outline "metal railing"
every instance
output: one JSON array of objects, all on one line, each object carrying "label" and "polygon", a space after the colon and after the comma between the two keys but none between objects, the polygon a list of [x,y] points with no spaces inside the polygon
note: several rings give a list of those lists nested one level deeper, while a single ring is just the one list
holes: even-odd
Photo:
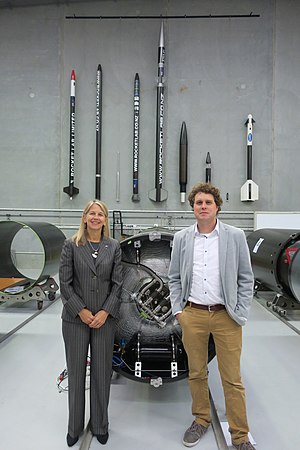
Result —
[{"label": "metal railing", "polygon": [[[122,229],[122,234],[129,235],[133,235],[150,228],[155,227],[163,227],[175,232],[190,225],[195,221],[193,211],[187,211],[167,210],[163,211],[151,210],[109,210],[109,220],[111,228],[114,231]],[[68,236],[77,230],[81,219],[82,210],[72,209],[40,209],[18,208],[0,208],[0,220],[26,221],[43,221],[51,223],[63,231]],[[254,211],[220,211],[219,218],[224,222],[242,229],[247,233],[253,231],[254,227]],[[115,217],[119,218],[115,222]]]}]

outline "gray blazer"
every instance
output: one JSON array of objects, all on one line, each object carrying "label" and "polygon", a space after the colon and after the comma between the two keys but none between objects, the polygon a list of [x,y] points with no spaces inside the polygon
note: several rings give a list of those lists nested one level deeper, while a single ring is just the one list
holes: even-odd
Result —
[{"label": "gray blazer", "polygon": [[118,314],[121,294],[122,278],[121,251],[119,243],[114,239],[103,237],[96,261],[91,255],[91,250],[88,245],[78,246],[70,239],[67,239],[64,244],[61,255],[59,274],[61,296],[64,307],[62,313],[62,319],[71,322],[82,323],[78,314],[83,308],[87,308],[94,314],[103,309],[116,318]]},{"label": "gray blazer", "polygon": [[[226,309],[231,318],[241,325],[245,324],[247,320],[253,296],[253,284],[254,280],[251,266],[249,250],[244,232],[237,228],[223,223],[219,221],[219,258],[222,295],[224,299]],[[194,225],[175,233],[169,271],[169,278],[170,298],[174,315],[178,312],[183,310],[190,294],[191,289],[193,266],[194,238]]]}]

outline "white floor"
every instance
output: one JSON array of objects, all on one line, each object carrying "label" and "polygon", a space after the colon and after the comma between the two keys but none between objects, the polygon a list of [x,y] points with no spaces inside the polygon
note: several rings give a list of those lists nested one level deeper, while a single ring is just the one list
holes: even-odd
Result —
[{"label": "white floor", "polygon": [[[65,366],[64,351],[61,333],[61,304],[59,300],[41,314],[0,345],[0,450],[60,450],[68,448],[65,440],[67,425],[67,394],[58,392],[55,379]],[[249,424],[258,450],[297,450],[300,446],[300,435],[298,428],[300,421],[300,362],[299,353],[300,337],[254,300],[249,322],[244,329],[244,343],[242,369],[247,396]],[[190,399],[186,380],[167,384],[159,388],[120,377],[112,382],[110,409],[110,438],[105,448],[117,450],[175,450],[184,448],[181,443],[182,433],[191,422]],[[226,420],[223,398],[215,359],[210,365],[210,387],[221,420]],[[21,318],[20,307],[15,312],[12,307],[0,309],[0,335],[7,331],[8,323]],[[218,450],[211,428],[196,448],[206,450]],[[94,438],[90,446],[91,450],[103,448]],[[22,308],[25,315],[33,305]],[[79,450],[81,439],[73,448]]]},{"label": "white floor", "polygon": [[10,331],[19,325],[25,320],[37,312],[37,304],[34,300],[26,302],[0,302],[0,338],[6,335]]}]

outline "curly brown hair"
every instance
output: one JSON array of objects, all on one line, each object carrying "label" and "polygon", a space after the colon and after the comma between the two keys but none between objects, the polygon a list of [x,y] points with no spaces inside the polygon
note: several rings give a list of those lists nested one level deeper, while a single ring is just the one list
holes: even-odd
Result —
[{"label": "curly brown hair", "polygon": [[192,188],[191,192],[189,193],[188,200],[192,208],[194,207],[195,197],[199,192],[203,193],[210,194],[214,197],[214,200],[218,208],[218,212],[221,211],[221,206],[223,203],[223,201],[220,194],[220,190],[209,183],[199,183],[195,185]]}]

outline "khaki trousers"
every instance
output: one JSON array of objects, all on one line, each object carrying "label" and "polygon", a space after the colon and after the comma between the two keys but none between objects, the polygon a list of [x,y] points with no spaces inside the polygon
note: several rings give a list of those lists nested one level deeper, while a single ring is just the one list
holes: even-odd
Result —
[{"label": "khaki trousers", "polygon": [[196,422],[207,427],[211,423],[208,383],[208,371],[207,367],[208,353],[208,342],[210,333],[213,333],[219,370],[224,392],[227,418],[233,443],[237,444],[248,441],[248,427],[246,411],[245,391],[241,380],[240,369],[240,360],[242,345],[242,328],[228,314],[225,310],[211,312],[187,306],[179,316],[179,321],[182,328],[182,338],[185,350],[188,356],[189,372],[189,386],[192,398],[192,413],[195,417]]}]

